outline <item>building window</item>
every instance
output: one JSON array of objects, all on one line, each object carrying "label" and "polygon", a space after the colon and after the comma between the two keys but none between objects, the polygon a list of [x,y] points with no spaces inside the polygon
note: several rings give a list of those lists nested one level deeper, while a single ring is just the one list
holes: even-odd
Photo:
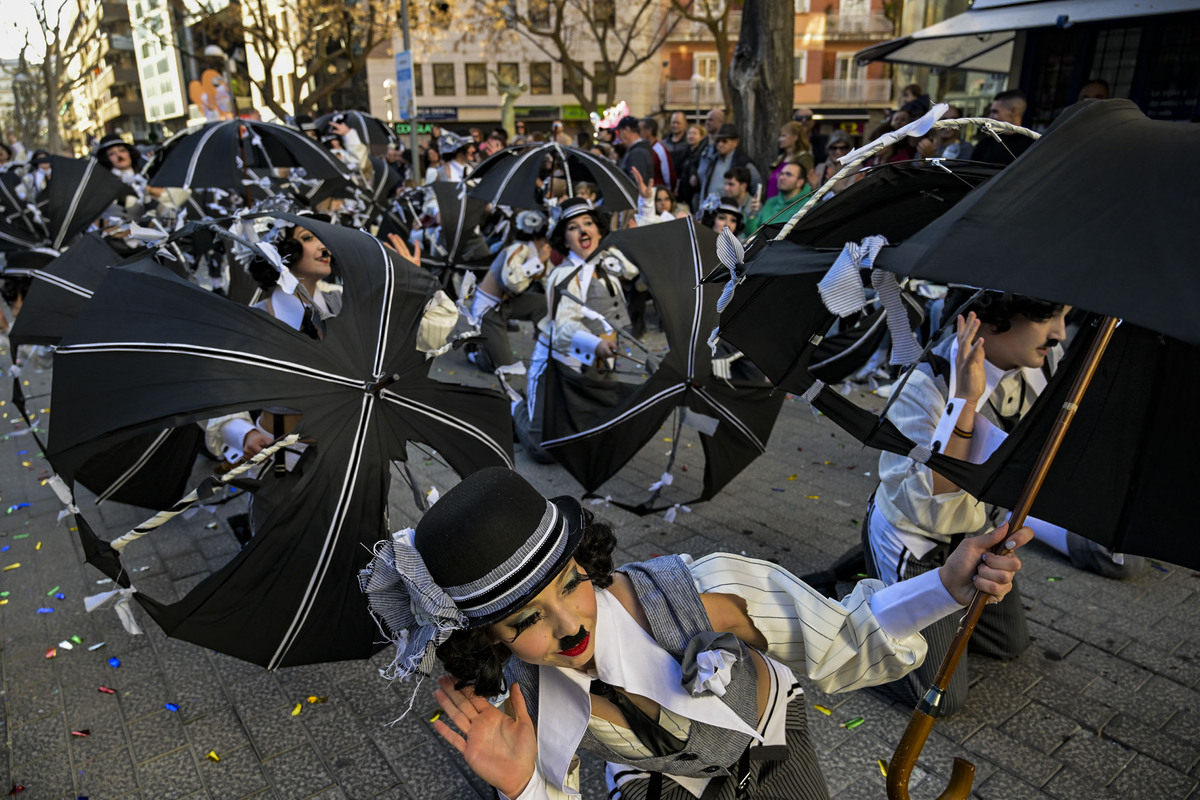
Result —
[{"label": "building window", "polygon": [[434,63],[433,68],[434,96],[444,96],[456,94],[454,67],[454,63]]},{"label": "building window", "polygon": [[176,115],[176,107],[174,101],[167,100],[164,104],[162,109],[164,117],[171,117]]},{"label": "building window", "polygon": [[530,88],[531,94],[538,95],[546,95],[552,93],[552,75],[550,62],[531,62],[530,67]]},{"label": "building window", "polygon": [[565,59],[562,63],[562,92],[569,95],[583,92],[583,77],[581,72],[575,63]]},{"label": "building window", "polygon": [[418,63],[413,63],[413,73],[414,93],[419,96],[424,94],[422,64]]},{"label": "building window", "polygon": [[602,24],[611,26],[615,25],[615,4],[614,0],[593,0],[592,8],[593,16],[593,21],[597,24]]},{"label": "building window", "polygon": [[168,72],[169,68],[169,63],[167,59],[160,59],[157,64],[157,74],[162,75]]},{"label": "building window", "polygon": [[520,77],[519,64],[515,62],[502,62],[497,65],[497,71],[500,81],[505,83],[515,85],[520,83]]},{"label": "building window", "polygon": [[151,78],[155,76],[155,68],[153,64],[147,64],[142,71],[143,78]]},{"label": "building window", "polygon": [[551,26],[550,17],[550,9],[549,0],[529,0],[529,15],[530,27],[540,29],[548,28]]},{"label": "building window", "polygon": [[794,0],[794,13],[799,14],[809,13],[810,9],[810,5],[809,0]]},{"label": "building window", "polygon": [[807,70],[807,51],[802,51],[794,56],[794,83],[798,84],[802,84],[806,82]]},{"label": "building window", "polygon": [[466,94],[474,96],[488,95],[488,78],[486,64],[482,63],[465,63],[465,72]]}]

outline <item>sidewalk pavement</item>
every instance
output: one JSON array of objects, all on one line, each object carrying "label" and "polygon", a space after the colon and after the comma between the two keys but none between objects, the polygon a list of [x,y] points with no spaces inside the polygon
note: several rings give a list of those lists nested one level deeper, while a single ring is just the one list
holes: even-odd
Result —
[{"label": "sidewalk pavement", "polygon": [[[48,469],[10,402],[0,407],[0,558],[0,583],[0,677],[3,681],[6,758],[0,762],[0,780],[23,800],[89,797],[93,800],[189,798],[385,798],[435,800],[492,796],[427,722],[436,711],[430,684],[387,684],[376,672],[390,657],[268,671],[166,636],[137,608],[145,635],[129,636],[111,611],[84,613],[83,597],[113,588],[85,562],[70,520],[55,521],[61,506],[41,480]],[[1025,549],[1021,581],[1035,642],[1014,662],[971,660],[973,689],[965,709],[935,726],[912,783],[913,798],[935,797],[946,785],[953,756],[965,757],[976,764],[975,796],[984,800],[1200,798],[1200,573],[1160,564],[1132,579],[1118,583],[1077,572],[1064,559],[1035,545]],[[618,563],[666,553],[727,550],[776,561],[798,574],[824,568],[858,541],[862,508],[875,483],[876,458],[800,401],[787,400],[766,453],[714,500],[679,510],[674,524],[657,515],[638,518],[601,502],[589,507],[614,523],[619,539]],[[864,691],[835,697],[822,694],[805,681],[811,728],[833,798],[883,798],[882,772],[910,712]],[[158,600],[175,600],[238,550],[225,518],[243,508],[240,501],[172,523],[126,550],[136,587]],[[668,427],[601,491],[621,500],[641,500],[665,467]],[[697,436],[687,431],[667,496],[678,503],[698,494],[704,464]],[[150,515],[142,510],[79,502],[85,515],[104,538],[113,538]],[[579,493],[579,487],[558,467],[533,464],[519,454],[517,467],[545,493]],[[414,449],[409,461],[423,488],[452,486],[452,474]],[[392,523],[397,528],[415,521],[412,501],[404,487],[394,493]],[[584,758],[585,797],[604,798],[601,763]],[[25,392],[33,398],[49,389],[49,373],[30,372]],[[48,395],[31,401],[43,430],[51,418]],[[472,370],[464,361],[441,360],[444,372]],[[857,716],[865,722],[849,730],[840,725]]]}]

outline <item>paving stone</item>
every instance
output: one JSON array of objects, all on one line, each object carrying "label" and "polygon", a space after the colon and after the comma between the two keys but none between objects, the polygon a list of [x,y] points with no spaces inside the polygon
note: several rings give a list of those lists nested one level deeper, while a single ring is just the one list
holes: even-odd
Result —
[{"label": "paving stone", "polygon": [[200,773],[206,788],[212,796],[224,798],[244,798],[269,786],[253,749],[247,746],[236,750],[222,752],[216,751],[220,761],[214,762],[206,758],[200,765]]},{"label": "paving stone", "polygon": [[1144,684],[1152,675],[1147,670],[1127,660],[1100,650],[1086,643],[1082,643],[1069,653],[1064,662],[1098,676],[1124,689],[1135,690]]},{"label": "paving stone", "polygon": [[1052,660],[1061,660],[1079,644],[1078,640],[1057,631],[1052,628],[1033,620],[1028,620],[1028,626],[1032,645],[1041,651],[1045,659]]},{"label": "paving stone", "polygon": [[253,717],[273,709],[281,708],[290,704],[278,685],[273,675],[265,672],[226,686],[226,691],[234,707],[243,719]]},{"label": "paving stone", "polygon": [[275,789],[285,797],[305,797],[333,786],[335,782],[322,758],[311,745],[306,744],[263,761],[263,768]]},{"label": "paving stone", "polygon": [[1084,695],[1048,679],[1042,681],[1030,688],[1026,694],[1032,700],[1047,706],[1067,719],[1075,720],[1084,728],[1094,731],[1099,729],[1116,715],[1117,710],[1105,702],[1106,698],[1102,696]]},{"label": "paving stone", "polygon": [[1186,798],[1198,785],[1197,780],[1140,753],[1117,777],[1109,787],[1113,792],[1126,797],[1169,798]]},{"label": "paving stone", "polygon": [[1186,773],[1200,758],[1200,744],[1170,735],[1140,722],[1126,714],[1122,713],[1118,715],[1103,728],[1103,736],[1135,750],[1148,755],[1155,760],[1175,770]]},{"label": "paving stone", "polygon": [[136,774],[129,750],[125,748],[98,756],[89,760],[81,769],[81,774],[78,779],[80,794],[91,797],[109,797],[118,798],[138,789]]},{"label": "paving stone", "polygon": [[202,756],[212,749],[219,753],[224,751],[240,749],[249,743],[249,734],[231,706],[224,706],[211,712],[187,720],[183,727],[185,734],[194,747]]},{"label": "paving stone", "polygon": [[[73,759],[77,763],[84,762],[101,754],[127,745],[125,729],[119,716],[107,715],[90,716],[89,715],[72,724],[68,724],[68,739]],[[76,736],[70,731],[87,732],[87,736]]]},{"label": "paving stone", "polygon": [[447,752],[436,743],[431,743],[425,747],[413,752],[412,757],[405,760],[401,775],[403,787],[411,797],[423,800],[489,800],[493,795],[489,792],[485,794],[476,789]]},{"label": "paving stone", "polygon": [[282,709],[277,709],[247,720],[245,724],[258,755],[264,759],[298,747],[308,746],[311,740],[301,719]]},{"label": "paving stone", "polygon": [[1067,767],[1061,770],[1043,787],[1044,796],[1062,800],[1129,800],[1110,790],[1093,775]]},{"label": "paving stone", "polygon": [[193,750],[188,747],[182,747],[138,766],[138,775],[145,797],[157,800],[171,800],[187,798],[205,790],[198,771]]},{"label": "paving stone", "polygon": [[1018,741],[1042,753],[1049,753],[1058,747],[1080,728],[1079,724],[1073,720],[1066,718],[1040,703],[1030,703],[1023,708],[1007,721],[999,726],[1001,731]]},{"label": "paving stone", "polygon": [[14,728],[12,732],[12,746],[14,754],[14,761],[21,763],[38,760],[58,750],[66,749],[68,733],[65,726],[64,715],[60,712]]},{"label": "paving stone", "polygon": [[975,792],[981,800],[1040,800],[1046,796],[1041,790],[1004,772],[997,772],[981,783],[977,783]]},{"label": "paving stone", "polygon": [[18,692],[13,692],[7,696],[6,708],[8,721],[12,724],[28,722],[47,716],[62,713],[64,706],[63,694],[58,688],[57,680],[46,680],[34,686],[29,686]]},{"label": "paving stone", "polygon": [[1078,772],[1090,776],[1093,782],[1103,786],[1111,782],[1116,776],[1133,758],[1136,753],[1113,741],[1097,737],[1094,733],[1087,731],[1078,731],[1053,754],[1054,758]]},{"label": "paving stone", "polygon": [[309,713],[304,714],[300,717],[314,742],[322,753],[327,755],[336,753],[359,742],[364,733],[363,723],[346,708],[331,703],[327,703]]},{"label": "paving stone", "polygon": [[1030,781],[1039,785],[1046,782],[1058,769],[1060,765],[1058,760],[1045,755],[1022,741],[992,727],[985,727],[965,742],[965,746],[973,752],[978,753],[1000,767],[1026,776]]},{"label": "paving stone", "polygon": [[188,744],[179,715],[163,709],[153,714],[147,715],[128,724],[129,736],[133,756],[136,762],[144,762]]},{"label": "paving stone", "polygon": [[8,785],[15,783],[25,786],[25,791],[15,796],[21,800],[56,800],[68,792],[74,798],[73,771],[66,748],[48,756],[13,767]]},{"label": "paving stone", "polygon": [[401,780],[375,745],[369,742],[355,748],[338,753],[328,759],[338,783],[350,798],[369,798],[401,784]]}]

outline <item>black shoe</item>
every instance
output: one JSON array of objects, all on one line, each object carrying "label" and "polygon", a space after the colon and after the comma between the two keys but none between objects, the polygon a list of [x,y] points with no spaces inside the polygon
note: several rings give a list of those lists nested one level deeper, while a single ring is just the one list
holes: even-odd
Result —
[{"label": "black shoe", "polygon": [[227,521],[236,539],[243,548],[249,543],[253,535],[251,530],[249,514],[247,512],[229,517]]}]

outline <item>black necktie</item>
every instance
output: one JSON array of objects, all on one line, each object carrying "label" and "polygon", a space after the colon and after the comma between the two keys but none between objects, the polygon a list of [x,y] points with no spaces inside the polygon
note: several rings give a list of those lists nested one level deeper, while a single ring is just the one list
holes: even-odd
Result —
[{"label": "black necktie", "polygon": [[639,740],[657,756],[665,756],[679,752],[684,748],[685,742],[671,735],[637,706],[629,697],[603,681],[596,679],[591,682],[590,692],[609,701],[620,710],[630,729]]}]

